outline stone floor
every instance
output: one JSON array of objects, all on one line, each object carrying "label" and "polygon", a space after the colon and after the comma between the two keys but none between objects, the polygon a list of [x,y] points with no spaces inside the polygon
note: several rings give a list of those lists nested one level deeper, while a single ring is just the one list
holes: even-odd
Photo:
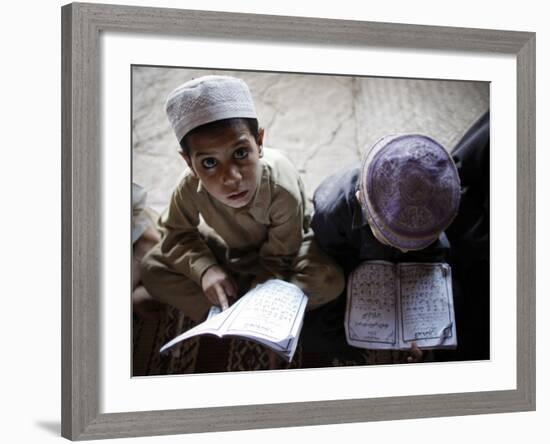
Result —
[{"label": "stone floor", "polygon": [[450,151],[466,130],[489,106],[489,83],[478,82],[334,76],[200,70],[173,68],[133,67],[133,180],[148,191],[148,205],[158,212],[165,208],[171,193],[186,165],[177,152],[178,144],[164,112],[165,99],[170,91],[185,81],[205,74],[224,74],[238,76],[247,82],[254,98],[261,126],[266,130],[265,145],[285,151],[301,172],[309,197],[324,177],[337,170],[358,162],[379,137],[397,133],[422,133],[434,138]]}]

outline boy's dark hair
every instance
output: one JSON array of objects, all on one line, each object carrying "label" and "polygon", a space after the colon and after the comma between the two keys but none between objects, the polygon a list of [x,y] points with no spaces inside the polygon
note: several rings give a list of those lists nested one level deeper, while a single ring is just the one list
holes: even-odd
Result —
[{"label": "boy's dark hair", "polygon": [[219,120],[201,125],[188,132],[180,141],[180,146],[184,155],[190,157],[190,148],[185,139],[190,135],[192,135],[205,130],[214,131],[234,126],[243,123],[247,126],[252,136],[256,139],[259,134],[259,127],[258,120],[254,118],[230,118]]}]

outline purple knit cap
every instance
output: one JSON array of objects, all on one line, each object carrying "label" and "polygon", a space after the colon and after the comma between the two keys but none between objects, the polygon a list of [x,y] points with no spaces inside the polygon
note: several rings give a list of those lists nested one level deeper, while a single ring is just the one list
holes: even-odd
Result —
[{"label": "purple knit cap", "polygon": [[390,244],[403,250],[418,250],[426,247],[436,240],[454,219],[458,211],[460,198],[460,183],[456,167],[449,153],[439,144],[432,139],[422,135],[404,135],[381,138],[373,147],[363,163],[361,182],[361,194],[370,218],[369,223],[373,224]]}]

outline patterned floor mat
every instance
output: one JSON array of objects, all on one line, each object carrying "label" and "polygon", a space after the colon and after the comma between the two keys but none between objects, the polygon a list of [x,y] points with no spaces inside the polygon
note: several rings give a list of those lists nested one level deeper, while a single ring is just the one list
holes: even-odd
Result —
[{"label": "patterned floor mat", "polygon": [[[177,309],[167,308],[164,317],[158,321],[146,321],[134,316],[133,329],[133,376],[250,371],[269,370],[269,355],[266,348],[254,342],[236,338],[219,338],[205,335],[187,340],[167,354],[161,356],[158,351],[163,344],[194,325],[190,319],[186,318]],[[347,346],[341,330],[319,342],[315,330],[306,320],[292,363],[281,364],[280,369],[314,368],[363,365],[406,363],[408,353],[396,351],[379,351],[365,350]]]}]

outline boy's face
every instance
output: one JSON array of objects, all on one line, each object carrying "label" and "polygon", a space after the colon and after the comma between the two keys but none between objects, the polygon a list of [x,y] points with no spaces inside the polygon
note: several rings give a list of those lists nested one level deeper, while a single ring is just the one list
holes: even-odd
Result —
[{"label": "boy's face", "polygon": [[194,174],[198,177],[209,194],[224,204],[234,208],[240,208],[246,206],[252,199],[255,194],[261,172],[259,165],[259,159],[262,155],[262,147],[264,131],[260,128],[258,137],[254,138],[245,122],[239,122],[233,125],[207,131],[201,131],[187,136],[186,142],[190,150],[190,156],[182,155]]}]

